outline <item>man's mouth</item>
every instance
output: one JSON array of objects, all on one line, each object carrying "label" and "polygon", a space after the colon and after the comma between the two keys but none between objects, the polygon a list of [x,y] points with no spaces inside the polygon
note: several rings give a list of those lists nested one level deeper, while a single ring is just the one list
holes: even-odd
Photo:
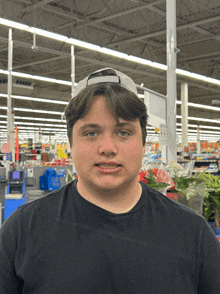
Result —
[{"label": "man's mouth", "polygon": [[101,167],[99,168],[108,169],[115,169],[120,166],[122,165],[114,165],[100,164],[96,164],[94,165]]}]

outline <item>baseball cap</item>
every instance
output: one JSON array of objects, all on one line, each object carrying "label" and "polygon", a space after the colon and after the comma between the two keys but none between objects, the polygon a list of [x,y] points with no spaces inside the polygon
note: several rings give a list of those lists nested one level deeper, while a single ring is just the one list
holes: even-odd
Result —
[{"label": "baseball cap", "polygon": [[110,68],[103,68],[105,69],[100,69],[90,74],[85,78],[79,82],[75,89],[73,93],[73,98],[76,96],[89,85],[93,84],[106,83],[117,83],[121,85],[123,87],[138,95],[137,89],[136,85],[132,79],[123,73],[114,69]]}]

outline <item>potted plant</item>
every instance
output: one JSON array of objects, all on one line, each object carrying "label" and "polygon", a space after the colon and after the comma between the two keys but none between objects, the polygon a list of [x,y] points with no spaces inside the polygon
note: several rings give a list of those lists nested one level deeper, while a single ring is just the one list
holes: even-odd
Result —
[{"label": "potted plant", "polygon": [[165,195],[166,195],[167,189],[175,184],[169,177],[169,176],[164,170],[155,168],[150,168],[150,169],[141,173],[141,177],[140,180],[146,183],[149,187],[153,188],[158,191]]},{"label": "potted plant", "polygon": [[192,171],[194,166],[194,161],[190,162],[185,164],[186,165],[181,165],[177,163],[172,163],[166,167],[172,179],[175,183],[175,187],[170,189],[169,188],[169,193],[177,196],[175,200],[191,208],[198,213],[201,214],[203,213],[203,202],[205,194],[205,180],[199,179],[192,175]]},{"label": "potted plant", "polygon": [[220,178],[212,175],[213,174],[208,173],[208,174],[204,172],[198,175],[198,178],[201,179],[205,180],[206,184],[206,192],[204,200],[204,210],[203,214],[207,221],[209,222],[213,229],[216,234],[220,234]]},{"label": "potted plant", "polygon": [[206,188],[204,180],[193,177],[179,176],[175,176],[173,179],[176,185],[175,184],[175,189],[171,188],[169,191],[172,193],[176,193],[180,196],[178,199],[178,201],[186,205],[191,208],[198,213],[201,214],[203,213],[203,204],[205,193],[205,188]]}]

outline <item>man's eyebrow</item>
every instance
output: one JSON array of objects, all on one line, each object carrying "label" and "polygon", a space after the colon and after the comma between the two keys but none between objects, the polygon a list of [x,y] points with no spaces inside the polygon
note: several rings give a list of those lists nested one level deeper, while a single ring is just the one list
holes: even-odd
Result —
[{"label": "man's eyebrow", "polygon": [[132,126],[135,126],[130,122],[125,122],[123,123],[117,123],[116,126],[117,127]]},{"label": "man's eyebrow", "polygon": [[79,130],[83,130],[87,128],[101,128],[100,125],[96,124],[85,124],[79,128]]},{"label": "man's eyebrow", "polygon": [[[83,131],[84,130],[87,128],[92,128],[101,129],[101,126],[98,124],[85,124],[79,128],[79,131]],[[126,126],[132,126],[134,125],[130,122],[126,122],[120,123],[120,122],[116,124],[115,127],[118,128]]]},{"label": "man's eyebrow", "polygon": [[[101,126],[97,124],[85,124],[79,128],[80,130],[88,128],[92,128],[101,129]],[[124,123],[118,123],[114,126],[117,128],[120,128],[126,126],[132,126],[134,125],[130,122],[126,122]]]}]

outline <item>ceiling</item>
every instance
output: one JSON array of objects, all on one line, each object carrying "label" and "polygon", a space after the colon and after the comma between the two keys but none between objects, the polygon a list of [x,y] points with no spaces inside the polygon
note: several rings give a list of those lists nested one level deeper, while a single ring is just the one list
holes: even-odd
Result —
[{"label": "ceiling", "polygon": [[[166,1],[138,0],[53,0],[1,0],[0,5],[0,17],[45,30],[56,33],[128,54],[163,64],[167,64],[166,39]],[[176,0],[177,47],[181,50],[177,53],[177,68],[220,80],[220,0]],[[37,35],[36,40],[36,50],[33,50],[33,34],[14,28],[12,33],[13,45],[13,71],[68,81],[71,81],[71,46],[64,42],[57,41]],[[128,75],[138,84],[165,95],[167,91],[167,82],[166,71],[124,60],[80,47],[75,45],[75,82],[79,81],[90,73],[100,68],[107,67],[112,67],[121,71]],[[13,95],[19,95],[44,98],[62,101],[69,101],[71,96],[71,86],[23,78],[13,77]],[[220,85],[213,84],[182,76],[177,75],[177,100],[181,100],[181,83],[188,82],[189,102],[212,106],[212,100],[220,100]],[[17,99],[12,99],[14,109],[21,108],[63,112],[65,105]],[[7,70],[8,66],[8,37],[9,27],[0,24],[0,69]],[[15,110],[15,121],[22,128],[24,122],[31,123],[33,119],[25,120],[17,117],[36,117],[35,123],[41,122],[37,118],[61,119],[61,115],[27,112]],[[188,113],[189,117],[195,117],[213,119],[220,119],[220,112],[199,108],[189,107]],[[7,76],[0,73],[0,93],[7,93],[7,83],[3,83]],[[188,123],[220,127],[218,123],[192,121]],[[0,101],[0,106],[7,106],[7,99],[2,97]],[[177,115],[181,115],[181,106],[177,104]],[[7,115],[6,110],[0,108],[0,115]],[[65,125],[65,122],[53,122],[54,126],[61,124]],[[56,134],[56,131],[45,131],[44,133]],[[24,85],[16,85],[16,83],[31,83]],[[7,126],[0,123],[0,127]],[[0,117],[1,122],[5,119]],[[182,121],[177,119],[178,124]]]}]

